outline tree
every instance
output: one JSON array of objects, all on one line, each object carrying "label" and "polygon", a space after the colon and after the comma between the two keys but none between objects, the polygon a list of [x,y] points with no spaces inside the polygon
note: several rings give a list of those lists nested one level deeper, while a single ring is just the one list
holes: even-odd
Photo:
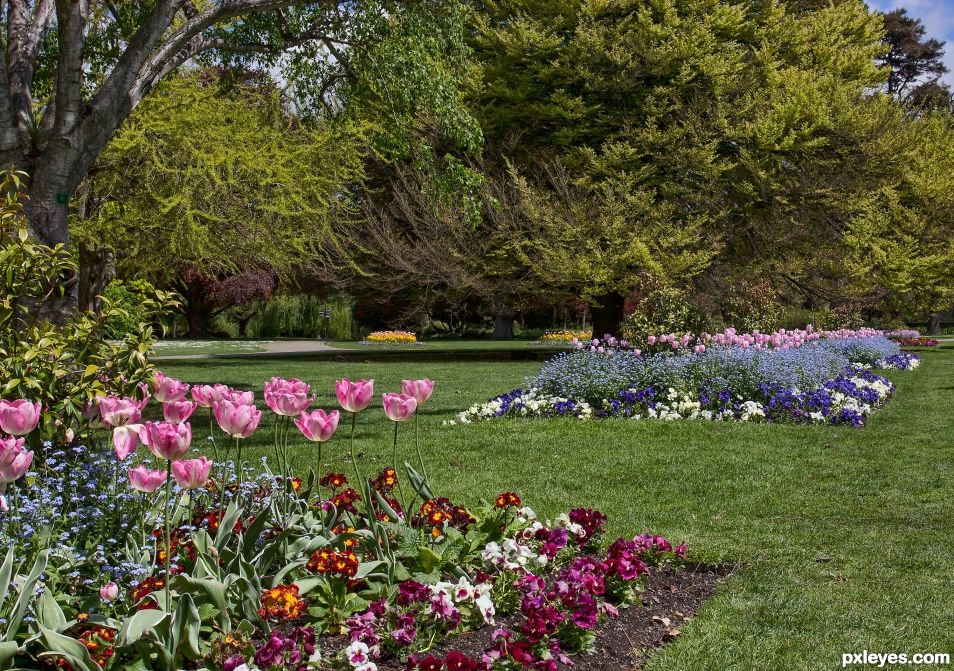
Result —
[{"label": "tree", "polygon": [[366,145],[361,125],[325,121],[307,126],[286,112],[279,92],[266,76],[235,83],[229,95],[222,95],[215,72],[200,72],[167,80],[141,104],[102,153],[83,190],[85,218],[73,220],[74,239],[90,248],[105,248],[114,254],[118,275],[129,278],[143,277],[184,294],[191,336],[206,335],[213,312],[267,296],[278,282],[290,283],[324,263],[335,244],[334,220],[350,211],[349,189],[362,180]]},{"label": "tree", "polygon": [[399,302],[406,307],[399,317],[405,322],[421,315],[430,319],[435,308],[445,306],[484,310],[494,315],[494,339],[513,338],[513,323],[519,309],[529,304],[540,286],[530,282],[530,270],[517,259],[514,231],[519,225],[520,214],[517,195],[512,183],[504,176],[483,172],[483,181],[471,191],[457,189],[457,178],[445,176],[446,166],[431,164],[419,167],[397,166],[385,199],[367,200],[365,214],[348,227],[349,245],[358,250],[356,257],[359,272],[342,279],[354,291],[374,296],[377,302]]},{"label": "tree", "polygon": [[633,288],[676,277],[687,279],[705,268],[716,250],[705,236],[706,214],[681,212],[679,199],[660,199],[656,191],[623,174],[597,179],[572,179],[560,163],[545,165],[546,174],[531,181],[519,176],[515,177],[517,191],[521,197],[522,221],[517,246],[521,259],[546,285],[570,292],[588,303],[592,312],[594,337],[620,333],[625,296]]},{"label": "tree", "polygon": [[910,140],[907,154],[897,157],[905,168],[897,181],[872,192],[859,202],[853,216],[848,222],[843,251],[850,273],[851,289],[876,300],[887,321],[899,323],[922,320],[925,316],[938,314],[954,303],[954,119],[946,112],[926,116],[911,123],[907,130]]},{"label": "tree", "polygon": [[944,50],[944,43],[934,38],[926,39],[926,30],[921,20],[909,16],[906,9],[900,8],[884,13],[884,41],[888,51],[880,56],[878,60],[880,64],[890,69],[886,86],[887,92],[901,99],[922,103],[929,91],[935,92],[939,87],[947,89],[947,97],[951,98],[949,88],[937,81],[949,71],[943,62]]},{"label": "tree", "polygon": [[[280,0],[130,0],[123,2],[93,2],[89,0],[7,0],[0,17],[6,41],[0,64],[0,164],[15,166],[30,173],[28,217],[32,233],[45,244],[69,242],[67,207],[71,196],[122,123],[159,82],[188,62],[261,63],[265,68],[286,64],[293,75],[317,79],[310,91],[324,92],[357,74],[349,55],[366,51],[364,59],[381,65],[390,52],[375,52],[370,46],[394,33],[405,15],[412,15],[415,25],[423,24],[423,16],[433,16],[431,39],[401,42],[406,47],[392,72],[407,72],[402,96],[429,89],[444,90],[441,85],[430,87],[427,76],[440,77],[447,71],[433,67],[429,73],[406,66],[416,61],[431,62],[435,58],[414,58],[422,53],[447,47],[440,33],[450,12],[444,0],[413,2],[381,0],[345,4]],[[327,100],[322,93],[311,97],[314,103]]]},{"label": "tree", "polygon": [[[776,3],[734,3],[711,0],[629,1],[613,3],[581,0],[541,3],[534,0],[508,0],[481,4],[472,42],[485,79],[472,95],[484,133],[489,160],[511,161],[527,182],[525,192],[533,193],[534,213],[571,226],[544,226],[556,235],[537,235],[527,259],[564,258],[567,263],[536,264],[566,271],[596,313],[601,313],[594,335],[622,320],[623,296],[653,276],[684,287],[711,260],[727,254],[737,259],[781,257],[776,242],[789,236],[793,215],[776,216],[798,196],[800,175],[794,166],[828,155],[828,143],[844,129],[833,124],[833,116],[848,129],[866,90],[882,81],[872,59],[880,52],[880,17],[870,14],[861,2],[850,1],[796,12]],[[665,270],[685,255],[692,257],[701,247],[709,251],[679,273]],[[534,167],[556,161],[569,175],[556,181]],[[663,231],[674,243],[672,250],[652,240]],[[613,223],[606,231],[589,223],[604,216]],[[641,249],[639,262],[629,256]]]}]

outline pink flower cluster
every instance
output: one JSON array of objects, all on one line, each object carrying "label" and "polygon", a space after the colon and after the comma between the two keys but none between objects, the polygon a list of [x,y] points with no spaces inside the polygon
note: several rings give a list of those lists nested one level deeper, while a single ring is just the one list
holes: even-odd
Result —
[{"label": "pink flower cluster", "polygon": [[634,350],[637,355],[650,352],[691,350],[700,354],[710,347],[723,346],[758,349],[792,349],[826,339],[864,339],[884,336],[883,332],[872,328],[825,330],[817,330],[810,325],[805,329],[780,329],[772,333],[763,333],[757,330],[747,333],[739,333],[735,328],[728,328],[721,332],[712,334],[704,332],[697,334],[690,333],[678,334],[673,333],[649,335],[635,340],[618,339],[608,334],[603,340],[580,341],[575,339],[571,342],[576,350],[587,350],[599,353],[620,349]]}]

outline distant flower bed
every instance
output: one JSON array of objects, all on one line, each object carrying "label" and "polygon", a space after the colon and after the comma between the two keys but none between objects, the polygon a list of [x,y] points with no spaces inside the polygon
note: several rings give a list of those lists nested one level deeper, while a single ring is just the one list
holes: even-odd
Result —
[{"label": "distant flower bed", "polygon": [[939,341],[933,338],[923,337],[916,337],[912,338],[905,338],[896,340],[901,347],[935,347],[939,345]]},{"label": "distant flower bed", "polygon": [[885,333],[885,336],[894,340],[899,340],[916,339],[920,337],[920,332],[913,329],[896,329]]},{"label": "distant flower bed", "polygon": [[376,331],[369,334],[361,344],[418,344],[416,333],[404,331],[390,330],[388,331]]},{"label": "distant flower bed", "polygon": [[750,344],[747,338],[728,345],[710,336],[707,347],[677,337],[675,350],[666,336],[668,350],[648,355],[619,341],[592,342],[572,352],[552,358],[527,385],[460,412],[457,421],[465,423],[500,417],[572,417],[582,419],[617,416],[635,419],[689,419],[815,423],[860,425],[892,396],[894,384],[870,369],[912,370],[921,363],[917,355],[900,352],[899,344],[873,332],[844,332],[841,338],[825,334],[799,343],[799,336],[775,346],[766,346],[757,338]]},{"label": "distant flower bed", "polygon": [[590,331],[560,330],[555,331],[547,331],[539,338],[540,342],[553,343],[570,343],[588,338],[590,334]]}]

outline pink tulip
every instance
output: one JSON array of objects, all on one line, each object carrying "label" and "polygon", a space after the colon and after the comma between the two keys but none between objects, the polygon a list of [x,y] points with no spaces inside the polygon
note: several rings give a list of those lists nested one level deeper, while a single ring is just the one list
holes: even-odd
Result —
[{"label": "pink tulip", "polygon": [[359,412],[367,408],[373,398],[374,388],[374,380],[358,380],[353,382],[347,379],[336,381],[335,390],[338,402],[344,410],[354,413]]},{"label": "pink tulip", "polygon": [[187,421],[191,416],[197,407],[197,403],[186,400],[163,403],[163,414],[166,421],[175,423]]},{"label": "pink tulip", "polygon": [[386,393],[382,395],[382,403],[385,413],[390,420],[397,422],[409,419],[414,413],[417,407],[417,402],[415,398],[406,394],[400,394]]},{"label": "pink tulip", "polygon": [[191,444],[191,427],[189,423],[153,422],[146,422],[140,437],[154,455],[162,459],[173,461],[180,459],[187,453]]},{"label": "pink tulip", "polygon": [[213,413],[220,428],[230,436],[234,438],[248,438],[257,428],[263,413],[253,405],[236,403],[224,399],[213,403]]},{"label": "pink tulip", "polygon": [[655,344],[657,339],[656,336],[655,336],[650,335],[647,339],[647,344],[651,346]]},{"label": "pink tulip", "polygon": [[114,582],[109,582],[102,586],[99,591],[101,598],[104,602],[111,602],[116,600],[119,595],[119,590],[118,585]]},{"label": "pink tulip", "polygon": [[13,437],[0,438],[0,491],[3,491],[7,483],[14,482],[25,474],[31,465],[34,453],[24,449],[24,439]]},{"label": "pink tulip", "polygon": [[156,491],[166,480],[167,475],[165,471],[148,469],[141,465],[127,470],[131,487],[135,490],[146,493],[151,493]]},{"label": "pink tulip", "polygon": [[203,456],[196,459],[176,461],[172,466],[172,473],[174,478],[181,488],[193,490],[197,489],[207,482],[213,462],[206,457]]},{"label": "pink tulip", "polygon": [[414,397],[419,408],[432,396],[434,386],[434,382],[428,379],[421,379],[419,380],[403,380],[401,388],[403,394]]},{"label": "pink tulip", "polygon": [[302,413],[300,417],[293,421],[307,439],[314,442],[324,442],[330,439],[337,429],[340,417],[340,414],[336,409],[326,414],[324,410],[317,409],[310,413]]},{"label": "pink tulip", "polygon": [[121,461],[126,459],[129,455],[135,452],[140,442],[140,433],[146,428],[141,424],[130,424],[128,425],[118,426],[113,429],[113,440],[114,450],[118,459]]},{"label": "pink tulip", "polygon": [[301,414],[313,402],[314,398],[308,396],[311,386],[298,379],[287,380],[275,377],[264,385],[264,398],[270,409],[277,414],[283,416],[295,416]]},{"label": "pink tulip", "polygon": [[157,371],[153,383],[153,393],[155,397],[159,402],[164,403],[179,401],[183,400],[190,386],[174,378],[165,376],[161,371]]},{"label": "pink tulip", "polygon": [[108,426],[115,427],[139,422],[141,418],[142,404],[134,398],[110,396],[98,397],[98,406],[102,422]]},{"label": "pink tulip", "polygon": [[207,408],[211,407],[212,402],[221,400],[228,391],[228,386],[218,384],[213,386],[207,385],[196,385],[191,388],[191,395],[193,399],[198,406]]},{"label": "pink tulip", "polygon": [[34,430],[38,424],[41,412],[41,402],[32,403],[23,399],[14,401],[0,401],[0,429],[13,436],[23,436]]},{"label": "pink tulip", "polygon": [[254,393],[251,391],[241,391],[229,388],[228,387],[226,392],[223,392],[222,400],[228,400],[237,405],[254,405]]}]

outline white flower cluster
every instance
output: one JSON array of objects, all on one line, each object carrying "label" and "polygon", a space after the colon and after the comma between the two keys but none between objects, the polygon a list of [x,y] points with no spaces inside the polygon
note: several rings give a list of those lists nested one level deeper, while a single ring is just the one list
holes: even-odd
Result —
[{"label": "white flower cluster", "polygon": [[906,359],[905,363],[898,362],[897,360],[893,361],[882,359],[875,362],[874,367],[885,370],[901,370],[910,371],[919,367],[921,362],[920,357],[911,357]]},{"label": "white flower cluster", "polygon": [[371,655],[368,645],[361,641],[353,641],[347,648],[345,652],[347,659],[351,666],[353,671],[377,671],[378,667],[371,659]]},{"label": "white flower cluster", "polygon": [[486,624],[493,625],[496,611],[493,602],[490,597],[492,583],[484,583],[476,585],[471,584],[466,577],[461,577],[457,583],[442,581],[430,586],[431,594],[431,611],[437,614],[449,612],[454,607],[464,605],[474,605],[481,614]]},{"label": "white flower cluster", "polygon": [[[559,415],[555,409],[558,404],[571,402],[571,400],[563,397],[547,395],[535,388],[531,388],[511,401],[511,409],[507,416],[524,417],[550,417]],[[482,403],[474,404],[468,409],[458,414],[456,420],[445,421],[443,425],[466,424],[497,417],[504,407],[504,401],[498,398]],[[573,412],[567,415],[589,420],[592,416],[592,409],[589,404],[584,401],[576,401]]]},{"label": "white flower cluster", "polygon": [[509,538],[504,540],[502,544],[491,542],[486,545],[482,553],[482,557],[486,563],[499,569],[512,570],[517,570],[529,567],[543,567],[549,562],[546,556],[537,554],[530,546],[519,543],[514,539]]}]

